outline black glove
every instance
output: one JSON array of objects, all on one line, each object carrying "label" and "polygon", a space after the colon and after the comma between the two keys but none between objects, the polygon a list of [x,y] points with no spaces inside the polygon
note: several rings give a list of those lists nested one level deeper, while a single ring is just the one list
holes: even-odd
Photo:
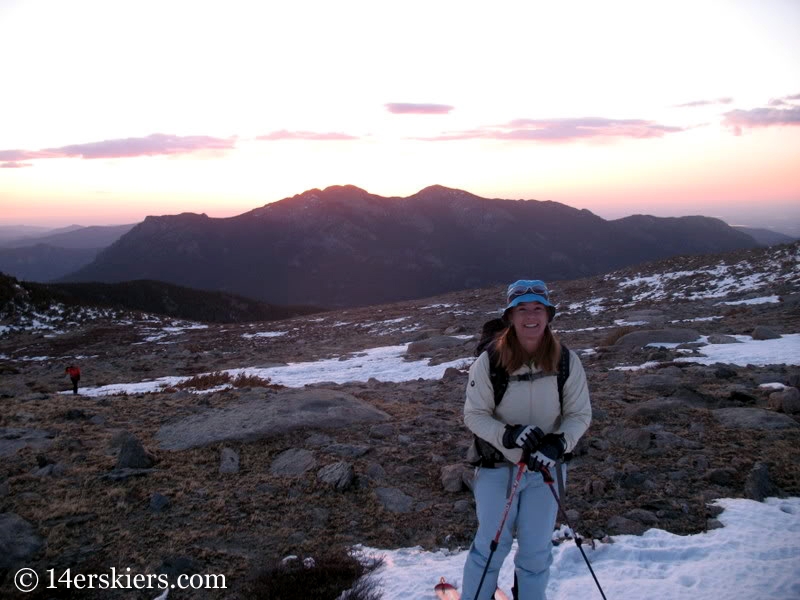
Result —
[{"label": "black glove", "polygon": [[506,425],[503,437],[503,444],[506,449],[523,448],[523,454],[526,458],[536,452],[544,436],[543,432],[539,428],[528,425]]},{"label": "black glove", "polygon": [[544,436],[536,451],[531,454],[527,464],[530,471],[539,471],[544,467],[550,468],[554,466],[556,462],[562,458],[566,449],[566,442],[563,433],[549,433]]}]

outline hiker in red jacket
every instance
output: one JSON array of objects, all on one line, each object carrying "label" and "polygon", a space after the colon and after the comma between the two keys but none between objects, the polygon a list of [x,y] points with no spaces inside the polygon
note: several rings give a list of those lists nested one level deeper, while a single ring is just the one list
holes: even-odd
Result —
[{"label": "hiker in red jacket", "polygon": [[65,373],[69,375],[70,378],[73,385],[73,394],[78,394],[78,383],[80,379],[80,369],[76,366],[71,365],[65,368]]}]

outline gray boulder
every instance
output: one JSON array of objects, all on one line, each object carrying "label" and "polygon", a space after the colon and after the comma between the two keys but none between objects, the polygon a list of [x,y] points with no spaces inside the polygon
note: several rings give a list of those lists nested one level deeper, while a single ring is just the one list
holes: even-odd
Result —
[{"label": "gray boulder", "polygon": [[272,463],[270,469],[271,474],[277,476],[285,476],[296,477],[301,475],[312,468],[316,465],[316,461],[312,452],[304,449],[289,449],[280,454]]},{"label": "gray boulder", "polygon": [[396,488],[388,488],[382,487],[375,490],[376,495],[383,506],[387,511],[394,513],[407,513],[412,511],[414,503],[414,499]]},{"label": "gray boulder", "polygon": [[712,414],[723,426],[735,429],[747,429],[772,430],[796,428],[800,427],[796,420],[786,415],[768,411],[760,408],[742,407],[732,407],[713,410]]},{"label": "gray boulder", "polygon": [[763,340],[778,339],[782,336],[776,332],[772,329],[768,327],[764,326],[756,326],[751,335],[754,340]]},{"label": "gray boulder", "polygon": [[693,342],[700,339],[701,335],[696,330],[680,328],[667,328],[663,329],[635,331],[625,335],[615,342],[615,346],[626,348],[630,348],[643,347],[649,344],[666,343],[684,343]]},{"label": "gray boulder", "polygon": [[247,442],[276,437],[298,428],[313,429],[326,429],[347,428],[359,423],[380,422],[390,419],[387,414],[348,393],[320,388],[283,390],[275,394],[263,395],[259,398],[237,403],[218,409],[210,409],[174,423],[163,425],[155,436],[161,449],[180,450],[228,441],[240,441]]},{"label": "gray boulder", "polygon": [[153,456],[146,451],[140,441],[134,437],[129,437],[122,444],[115,469],[150,469],[155,463]]},{"label": "gray boulder", "polygon": [[43,543],[41,538],[37,535],[32,525],[15,513],[0,513],[0,571],[23,565],[36,555],[42,547]]}]

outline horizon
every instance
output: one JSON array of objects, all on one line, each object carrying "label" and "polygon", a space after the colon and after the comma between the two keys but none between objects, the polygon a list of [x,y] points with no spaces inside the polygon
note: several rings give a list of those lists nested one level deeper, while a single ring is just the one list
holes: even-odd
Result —
[{"label": "horizon", "polygon": [[406,2],[395,10],[363,0],[330,3],[308,0],[286,5],[239,0],[223,6],[179,0],[106,3],[99,0],[0,0],[0,51],[14,58],[3,71],[8,93],[0,152],[0,227],[137,224],[147,216],[194,212],[224,219],[312,189],[350,183],[381,197],[407,196],[436,183],[484,197],[558,202],[611,220],[638,213],[664,217],[699,215],[719,218],[729,224],[769,229],[800,237],[800,37],[793,26],[800,21],[800,3],[789,0],[646,3],[618,0],[601,5],[585,0],[565,6],[535,0],[491,7],[476,1]]},{"label": "horizon", "polygon": [[[794,211],[797,215],[789,215],[785,213],[771,217],[762,215],[758,218],[736,217],[732,219],[724,215],[719,215],[692,213],[680,214],[676,213],[656,214],[644,211],[624,214],[602,214],[592,211],[595,215],[609,221],[636,215],[644,215],[660,217],[676,217],[701,216],[719,219],[732,227],[744,227],[768,230],[800,239],[800,203]],[[41,229],[31,235],[46,235],[51,232],[74,227],[137,225],[150,216],[166,216],[180,213],[164,213],[157,215],[145,215],[135,220],[115,222],[105,222],[101,220],[80,223],[66,219],[17,222],[5,220],[0,214],[0,230],[20,228]],[[205,213],[210,219],[221,219],[234,217],[269,204],[292,198],[288,196],[261,205],[248,208],[239,212],[218,215]],[[311,188],[293,195],[301,195],[316,189],[324,190],[326,188]],[[540,201],[535,199],[519,198],[503,198],[508,200]],[[185,213],[202,214],[202,211],[185,210]],[[350,186],[354,184],[335,184],[327,187]],[[377,194],[373,194],[385,198],[393,197]],[[470,194],[470,190],[461,190]],[[580,210],[582,207],[572,206]],[[370,190],[363,190],[371,194]]]}]

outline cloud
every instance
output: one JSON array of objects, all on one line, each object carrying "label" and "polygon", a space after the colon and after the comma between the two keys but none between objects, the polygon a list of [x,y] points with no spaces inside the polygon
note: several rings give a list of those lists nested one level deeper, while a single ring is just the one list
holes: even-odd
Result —
[{"label": "cloud", "polygon": [[565,142],[591,138],[631,138],[638,139],[660,137],[670,133],[685,131],[685,128],[662,125],[651,121],[631,119],[612,119],[597,117],[549,119],[517,119],[503,125],[443,134],[439,136],[421,139],[428,141],[441,141],[475,139],[490,139],[520,141]]},{"label": "cloud", "polygon": [[755,128],[779,126],[800,126],[800,106],[792,103],[800,99],[800,93],[778,99],[774,99],[769,102],[769,106],[756,108],[747,110],[739,109],[724,113],[723,125],[731,129],[735,136],[741,135],[744,128]]},{"label": "cloud", "polygon": [[734,98],[726,97],[716,99],[712,100],[698,100],[676,105],[674,106],[677,108],[690,108],[714,105],[721,104],[731,104]]},{"label": "cloud", "polygon": [[109,158],[126,158],[144,156],[186,154],[211,150],[227,150],[235,147],[235,138],[225,139],[203,136],[179,136],[155,133],[146,137],[117,139],[45,149],[36,151],[20,150],[8,150],[0,151],[0,161],[6,161],[10,164],[25,160],[56,158],[82,158],[86,159]]},{"label": "cloud", "polygon": [[387,103],[385,106],[390,113],[397,114],[447,114],[455,108],[449,105],[426,103],[416,104],[418,103]]},{"label": "cloud", "polygon": [[262,141],[296,140],[317,141],[345,141],[358,139],[357,137],[347,134],[335,132],[319,132],[297,131],[280,130],[259,136],[255,139]]},{"label": "cloud", "polygon": [[25,163],[12,161],[10,162],[6,162],[0,163],[0,168],[21,168],[30,167],[33,165],[30,163]]},{"label": "cloud", "polygon": [[146,137],[109,140],[84,144],[71,145],[53,149],[45,150],[63,157],[81,157],[86,159],[105,158],[125,158],[143,156],[185,154],[208,150],[227,150],[235,147],[235,139],[224,139],[205,136],[180,136],[156,133]]}]

